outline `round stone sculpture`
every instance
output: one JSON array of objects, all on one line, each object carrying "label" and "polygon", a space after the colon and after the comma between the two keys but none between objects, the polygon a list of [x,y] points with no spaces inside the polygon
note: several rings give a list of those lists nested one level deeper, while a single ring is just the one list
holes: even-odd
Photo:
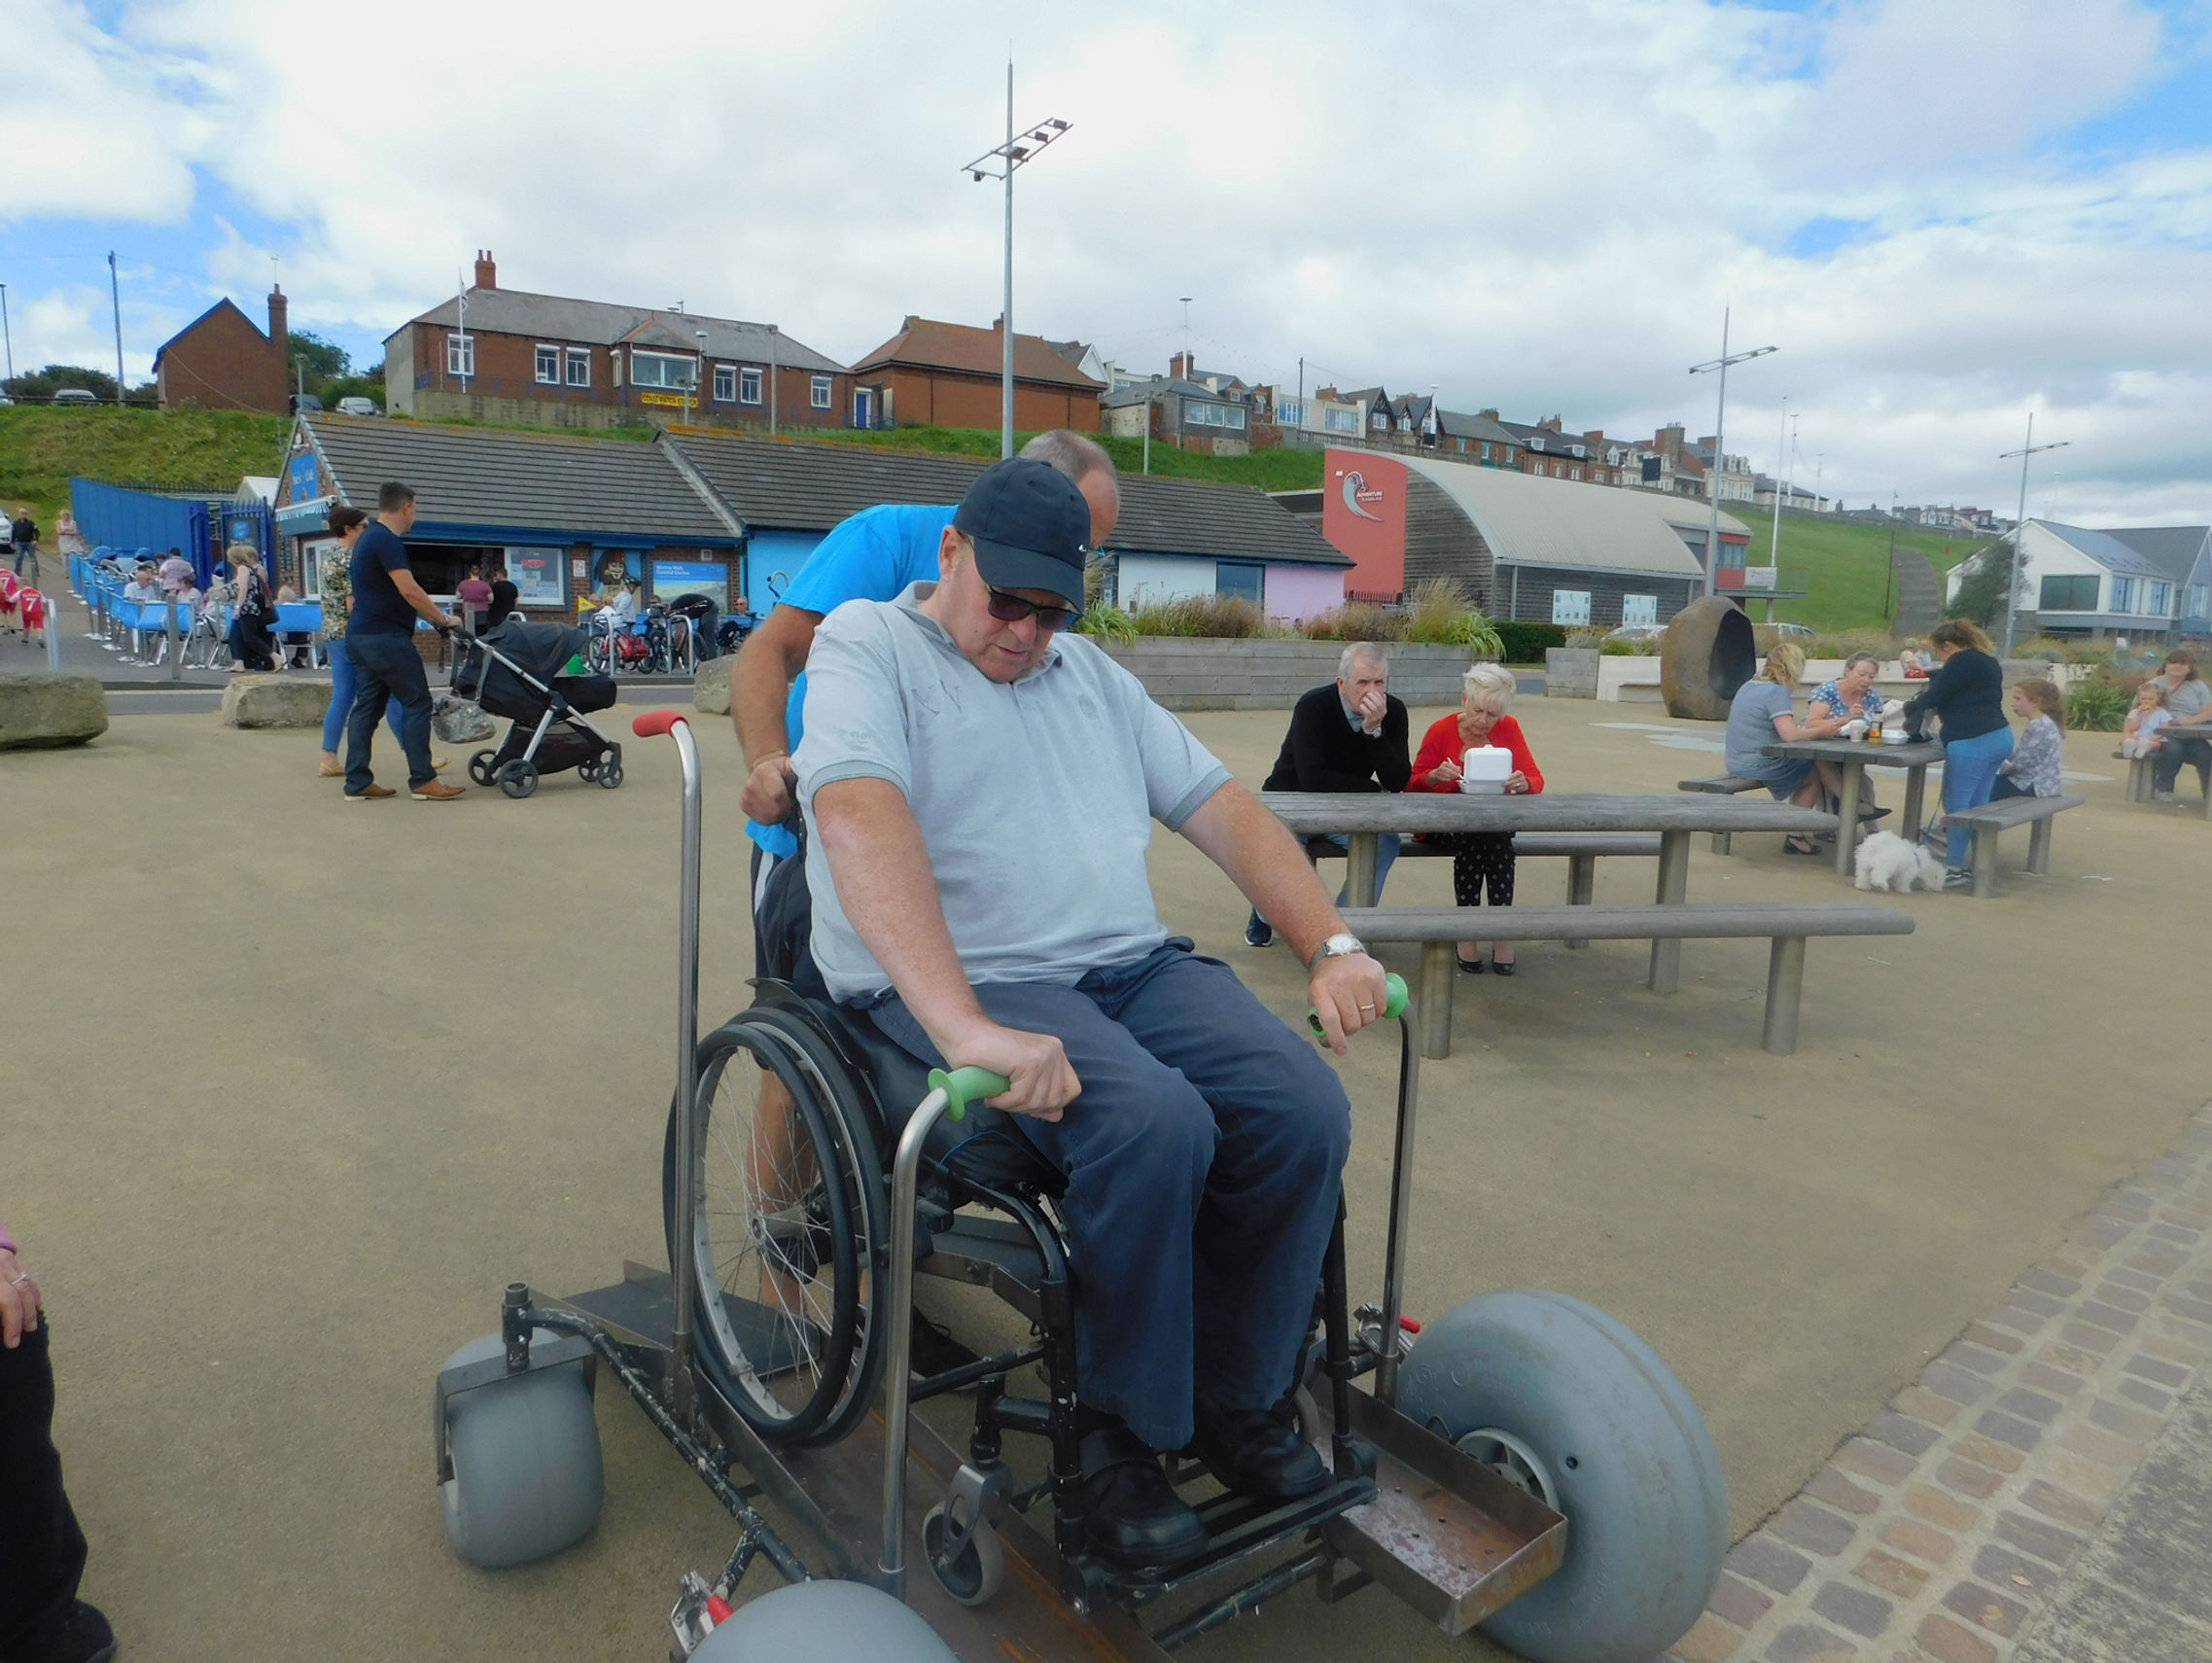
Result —
[{"label": "round stone sculpture", "polygon": [[1727,721],[1733,696],[1757,671],[1757,651],[1751,622],[1742,610],[1731,601],[1716,596],[1699,599],[1677,613],[1668,625],[1661,645],[1661,686],[1668,714],[1681,720]]}]

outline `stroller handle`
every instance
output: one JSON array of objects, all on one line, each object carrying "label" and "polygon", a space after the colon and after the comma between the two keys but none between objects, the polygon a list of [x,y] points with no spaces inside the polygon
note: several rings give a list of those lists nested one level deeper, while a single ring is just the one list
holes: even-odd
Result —
[{"label": "stroller handle", "polygon": [[678,725],[688,725],[688,719],[684,713],[672,710],[662,710],[640,714],[632,723],[633,733],[642,738],[670,734]]}]

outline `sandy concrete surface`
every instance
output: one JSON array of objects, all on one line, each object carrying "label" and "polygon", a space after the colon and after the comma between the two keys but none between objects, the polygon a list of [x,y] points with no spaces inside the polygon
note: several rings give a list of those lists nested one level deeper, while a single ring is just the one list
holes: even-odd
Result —
[{"label": "sandy concrete surface", "polygon": [[[124,715],[87,751],[0,756],[0,836],[10,893],[0,929],[0,1208],[51,1297],[68,1479],[93,1548],[87,1585],[135,1656],[658,1658],[677,1575],[720,1565],[733,1533],[618,1391],[601,1392],[609,1505],[588,1541],[547,1566],[490,1575],[446,1550],[430,1466],[429,1383],[450,1349],[495,1327],[498,1289],[516,1276],[556,1291],[613,1280],[623,1257],[659,1258],[659,1150],[673,1067],[676,765],[666,743],[631,743],[619,793],[555,776],[532,801],[345,804],[314,772],[314,734],[225,730],[210,714]],[[1812,943],[1800,1053],[1785,1060],[1758,1050],[1764,943],[1690,942],[1675,997],[1643,990],[1644,947],[1524,945],[1517,978],[1460,978],[1457,1056],[1426,1067],[1409,1309],[1429,1315],[1489,1287],[1552,1286],[1607,1307],[1660,1349],[1702,1403],[1723,1457],[1738,1534],[1786,1497],[2112,1184],[2155,1159],[2207,1093],[2206,1042],[2168,1024],[2212,915],[2212,830],[2194,814],[2125,804],[2108,734],[2068,740],[2091,804],[2061,819],[2049,879],[2007,874],[2002,898],[1886,897],[1920,922],[1914,938]],[[1555,789],[1667,790],[1718,759],[1670,745],[1718,737],[1630,709],[1527,699],[1517,709]],[[1302,1594],[1196,1645],[1192,1655],[1322,1657],[1386,1644],[1406,1656],[1462,1655],[1381,1593],[1326,1610]],[[709,768],[705,1019],[741,1007],[749,964],[735,748],[720,721],[701,725]],[[1153,859],[1165,917],[1233,963],[1285,1017],[1305,1003],[1289,955],[1242,946],[1243,901],[1191,848],[1167,837]],[[1373,1289],[1380,1256],[1395,1046],[1372,1040],[1347,1063],[1358,1131],[1350,1174],[1355,1288]],[[1692,859],[1691,899],[1844,900],[1836,874],[1762,834]],[[1273,760],[1280,712],[1190,718],[1248,785]],[[1412,863],[1393,874],[1387,901],[1447,902],[1445,863]],[[1648,897],[1651,861],[1603,863],[1601,898]],[[1562,896],[1563,862],[1526,861],[1524,895]]]}]

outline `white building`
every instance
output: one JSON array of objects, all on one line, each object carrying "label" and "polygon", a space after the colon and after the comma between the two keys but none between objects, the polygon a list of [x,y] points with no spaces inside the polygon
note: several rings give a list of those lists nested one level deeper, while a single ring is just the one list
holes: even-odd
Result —
[{"label": "white building", "polygon": [[[2022,570],[2020,610],[2042,633],[2059,637],[2116,635],[2138,639],[2206,633],[2212,609],[2212,527],[2193,526],[2090,529],[2030,518],[2019,533]],[[1953,599],[1965,578],[1984,560],[2008,558],[2015,539],[2010,537],[1949,573],[1946,599]]]}]

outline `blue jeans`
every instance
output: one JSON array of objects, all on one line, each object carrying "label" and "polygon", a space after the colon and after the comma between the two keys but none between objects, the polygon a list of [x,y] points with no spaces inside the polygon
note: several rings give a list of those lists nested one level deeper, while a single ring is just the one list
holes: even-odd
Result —
[{"label": "blue jeans", "polygon": [[[1376,903],[1379,904],[1390,869],[1402,849],[1402,837],[1395,833],[1384,833],[1379,836],[1376,863]],[[1347,878],[1335,900],[1340,908],[1349,903],[1349,858]],[[1326,839],[1349,854],[1349,834],[1330,834]],[[1253,926],[1268,927],[1268,920],[1254,907],[1247,924],[1247,933]]]},{"label": "blue jeans", "polygon": [[[323,725],[322,748],[326,753],[336,754],[357,690],[357,679],[343,637],[326,641],[325,646],[333,680],[333,690]],[[387,701],[386,720],[396,743],[404,743],[402,728],[402,707],[396,698]]]},{"label": "blue jeans", "polygon": [[[1350,1105],[1337,1074],[1315,1044],[1275,1018],[1221,962],[1196,955],[1178,938],[1137,962],[1091,973],[1074,985],[990,982],[974,990],[994,1021],[1060,1038],[1082,1087],[1059,1122],[1005,1116],[1069,1178],[1062,1208],[1071,1237],[1080,1394],[1085,1403],[1117,1415],[1153,1448],[1178,1449],[1190,1440],[1199,1404],[1213,1412],[1271,1408],[1285,1393],[1314,1310],[1351,1139]],[[899,1046],[935,1067],[944,1059],[895,997],[869,1014]]]},{"label": "blue jeans", "polygon": [[343,643],[356,678],[356,691],[347,722],[346,795],[358,796],[374,782],[370,759],[374,727],[390,701],[397,699],[402,711],[400,737],[408,763],[410,788],[417,788],[436,779],[428,739],[434,707],[424,667],[410,635],[383,633],[348,634]]},{"label": "blue jeans", "polygon": [[[1985,734],[1946,743],[1942,798],[1946,811],[1970,809],[1989,802],[1998,775],[1997,766],[2013,754],[2014,736],[2009,725]],[[1947,828],[1947,867],[1959,870],[1966,866],[1971,833],[1962,828]]]}]

